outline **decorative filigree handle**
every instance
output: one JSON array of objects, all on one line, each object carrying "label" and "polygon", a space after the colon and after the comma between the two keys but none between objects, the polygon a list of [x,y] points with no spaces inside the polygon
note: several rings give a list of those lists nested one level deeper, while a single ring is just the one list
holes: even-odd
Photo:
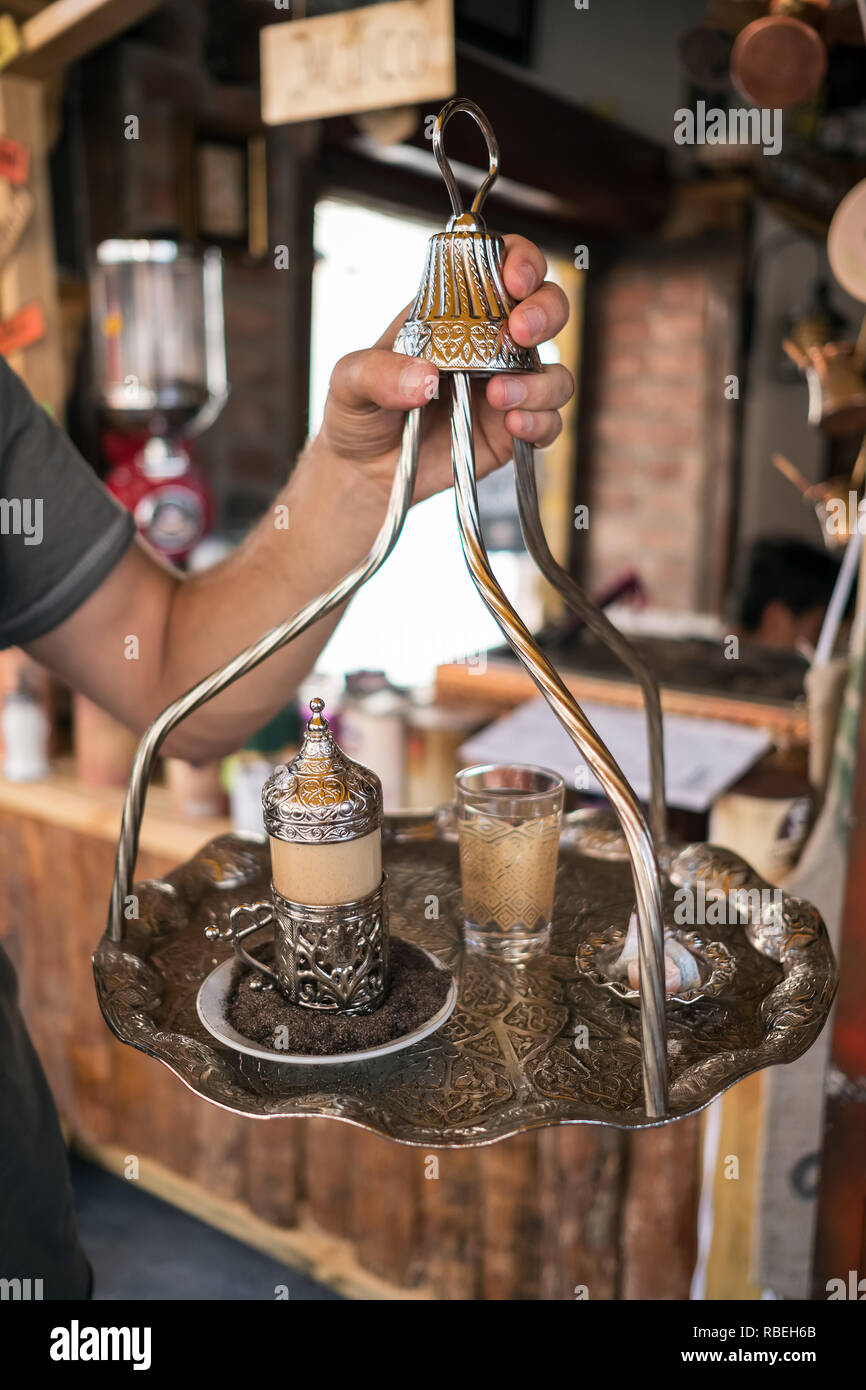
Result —
[{"label": "decorative filigree handle", "polygon": [[[211,941],[222,940],[230,941],[237,957],[253,971],[266,976],[273,985],[280,989],[280,981],[275,971],[265,964],[251,956],[243,944],[245,939],[267,926],[275,923],[273,904],[264,900],[253,904],[243,904],[236,907],[231,911],[228,926],[222,930],[215,922],[205,928],[205,937]],[[245,918],[253,918],[248,926],[239,926]]]}]

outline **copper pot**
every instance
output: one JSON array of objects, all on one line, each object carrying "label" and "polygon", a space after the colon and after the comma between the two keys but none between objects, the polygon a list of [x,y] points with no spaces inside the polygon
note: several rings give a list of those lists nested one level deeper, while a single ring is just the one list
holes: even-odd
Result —
[{"label": "copper pot", "polygon": [[830,0],[817,0],[809,4],[796,0],[774,0],[771,13],[748,24],[737,36],[731,56],[731,79],[743,98],[759,106],[774,109],[785,109],[811,98],[819,89],[826,71],[827,57],[825,45],[813,25],[820,22]]}]

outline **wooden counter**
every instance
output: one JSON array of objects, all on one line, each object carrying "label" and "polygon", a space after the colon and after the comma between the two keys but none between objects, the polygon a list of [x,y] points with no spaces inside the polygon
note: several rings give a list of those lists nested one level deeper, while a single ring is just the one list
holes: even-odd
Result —
[{"label": "wooden counter", "polygon": [[[114,1039],[99,1015],[89,957],[104,927],[123,792],[81,789],[63,770],[47,783],[0,786],[0,937],[19,970],[23,1008],[74,1144],[120,1174],[137,1158],[140,1182],[157,1194],[354,1297],[390,1298],[569,1300],[584,1287],[591,1299],[687,1299],[695,1256],[700,1134],[698,1119],[631,1136],[589,1125],[546,1129],[481,1149],[426,1154],[330,1121],[256,1121],[233,1116],[197,1098],[159,1064]],[[144,822],[138,878],[161,875],[227,826],[223,821],[189,824],[169,815],[166,792],[154,788]],[[725,1294],[749,1298],[747,1254],[735,1238],[725,1263]]]}]

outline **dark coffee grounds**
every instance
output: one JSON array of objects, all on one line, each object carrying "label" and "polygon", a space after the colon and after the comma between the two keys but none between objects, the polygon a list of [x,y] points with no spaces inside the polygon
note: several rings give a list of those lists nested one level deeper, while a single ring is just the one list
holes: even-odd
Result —
[{"label": "dark coffee grounds", "polygon": [[[452,982],[449,972],[436,967],[423,951],[405,940],[391,938],[391,985],[384,1003],[372,1014],[350,1016],[316,1011],[289,1003],[278,989],[251,989],[252,972],[244,968],[229,994],[227,1013],[230,1024],[245,1038],[278,1051],[296,1055],[323,1056],[360,1051],[385,1044],[415,1030],[432,1017],[444,1004]],[[254,953],[264,964],[272,963],[273,949],[271,942]],[[279,1029],[280,1049],[273,1046]]]}]

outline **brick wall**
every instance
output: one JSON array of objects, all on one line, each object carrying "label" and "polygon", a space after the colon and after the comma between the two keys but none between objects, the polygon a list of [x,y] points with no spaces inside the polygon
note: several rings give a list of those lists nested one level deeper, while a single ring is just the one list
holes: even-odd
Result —
[{"label": "brick wall", "polygon": [[590,507],[589,530],[576,538],[581,569],[590,588],[597,588],[626,567],[637,568],[655,606],[683,610],[720,609],[727,577],[738,404],[724,399],[724,378],[737,370],[739,277],[738,257],[709,243],[630,250],[596,285],[585,347],[588,378],[582,453],[589,473],[581,494]]}]

